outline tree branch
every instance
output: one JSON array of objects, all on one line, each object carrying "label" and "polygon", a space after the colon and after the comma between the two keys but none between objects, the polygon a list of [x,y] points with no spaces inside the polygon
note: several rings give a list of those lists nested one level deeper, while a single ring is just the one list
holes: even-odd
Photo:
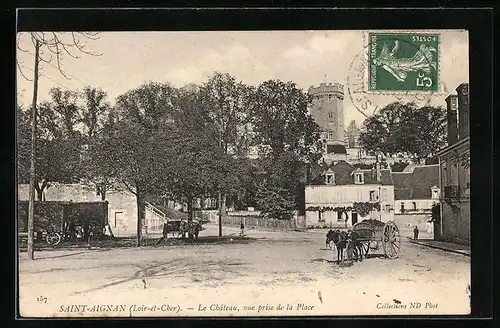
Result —
[{"label": "tree branch", "polygon": [[33,80],[26,77],[23,72],[21,68],[21,66],[18,60],[16,60],[16,64],[18,68],[20,73],[23,77],[25,79],[28,81],[32,82]]}]

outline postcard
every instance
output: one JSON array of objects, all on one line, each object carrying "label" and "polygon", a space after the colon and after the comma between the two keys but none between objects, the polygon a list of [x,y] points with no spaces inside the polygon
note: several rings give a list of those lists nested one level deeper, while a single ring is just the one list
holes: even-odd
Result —
[{"label": "postcard", "polygon": [[17,36],[17,229],[19,309],[20,317],[230,317],[439,315],[470,314],[470,216],[469,55],[467,30],[339,30],[239,31],[20,32]]}]

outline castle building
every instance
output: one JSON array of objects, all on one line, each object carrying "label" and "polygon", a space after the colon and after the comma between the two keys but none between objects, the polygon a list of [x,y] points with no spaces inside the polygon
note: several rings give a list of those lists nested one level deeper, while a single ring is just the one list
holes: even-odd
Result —
[{"label": "castle building", "polygon": [[333,153],[346,154],[345,147],[346,143],[345,141],[344,118],[343,108],[344,90],[344,86],[338,83],[322,83],[317,87],[311,86],[307,92],[312,98],[312,103],[309,109],[311,115],[322,131],[322,137],[325,142],[325,153],[329,154]]},{"label": "castle building", "polygon": [[360,129],[358,128],[355,120],[352,120],[348,126],[346,132],[347,139],[347,143],[349,148],[357,148],[359,145],[359,141]]}]

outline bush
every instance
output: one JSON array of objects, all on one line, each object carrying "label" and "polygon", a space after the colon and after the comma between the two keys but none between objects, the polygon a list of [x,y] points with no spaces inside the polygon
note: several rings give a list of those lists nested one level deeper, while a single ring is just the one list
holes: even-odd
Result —
[{"label": "bush", "polygon": [[275,188],[273,189],[260,189],[257,194],[258,202],[261,209],[261,212],[264,216],[277,219],[288,220],[292,220],[295,209],[294,195],[281,188]]}]

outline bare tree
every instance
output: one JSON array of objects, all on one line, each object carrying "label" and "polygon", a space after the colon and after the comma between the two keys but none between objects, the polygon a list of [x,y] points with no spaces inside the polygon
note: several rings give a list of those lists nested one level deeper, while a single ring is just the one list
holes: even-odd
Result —
[{"label": "bare tree", "polygon": [[[20,74],[26,79],[33,82],[33,91],[31,123],[31,138],[30,173],[29,205],[28,218],[28,258],[34,260],[34,215],[35,183],[36,175],[35,171],[36,153],[37,115],[37,98],[40,63],[45,63],[56,68],[67,79],[71,79],[63,69],[63,60],[68,56],[77,59],[81,53],[94,56],[99,56],[100,54],[87,50],[85,44],[86,40],[95,40],[99,38],[99,33],[95,32],[32,32],[28,33],[19,33],[17,39],[17,49],[22,52],[30,54],[34,56],[34,72],[33,80],[28,79],[24,73],[19,58],[15,58]],[[23,37],[28,37],[33,46],[33,52],[28,48],[22,47],[22,41]]]}]

